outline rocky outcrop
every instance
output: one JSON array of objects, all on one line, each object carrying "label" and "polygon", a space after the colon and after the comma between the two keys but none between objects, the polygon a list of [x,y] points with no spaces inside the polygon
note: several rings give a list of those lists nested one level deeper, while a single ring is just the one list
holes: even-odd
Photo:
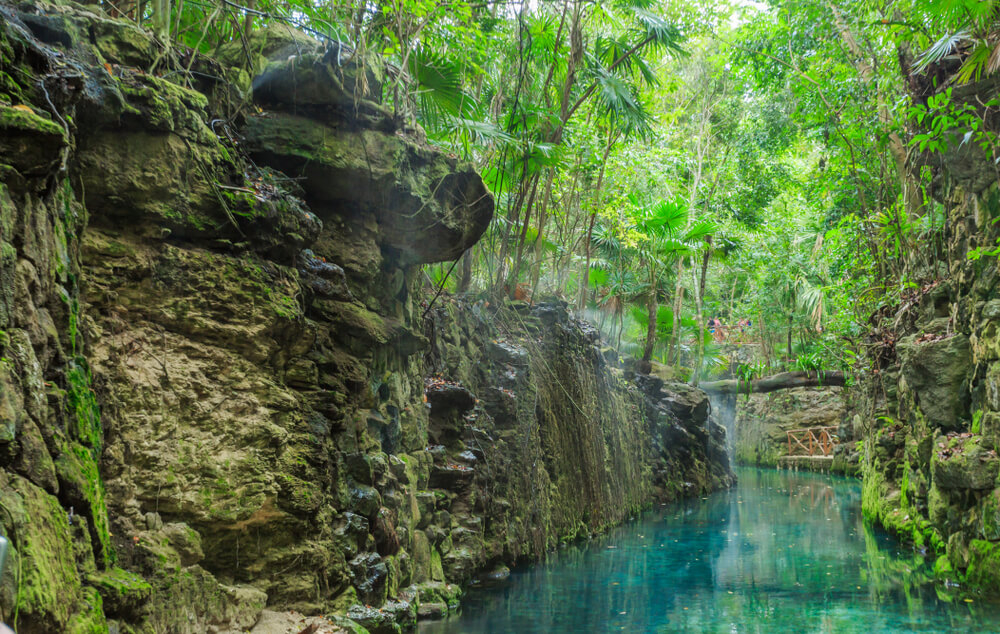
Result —
[{"label": "rocky outcrop", "polygon": [[433,311],[427,333],[433,344],[427,359],[434,374],[426,387],[430,412],[428,434],[434,443],[428,483],[447,522],[437,526],[437,517],[425,531],[433,559],[439,551],[446,579],[468,580],[473,572],[542,557],[559,542],[603,531],[653,504],[730,486],[734,481],[725,452],[725,430],[709,421],[707,394],[684,384],[667,384],[655,377],[636,375],[609,364],[601,353],[598,331],[570,317],[564,302],[529,306],[519,302],[499,309],[450,303]]},{"label": "rocky outcrop", "polygon": [[[835,449],[834,458],[829,461],[812,463],[803,460],[803,465],[829,470],[837,464],[837,471],[853,472],[857,463],[857,456],[853,446],[854,431],[850,421],[847,395],[842,387],[806,387],[738,397],[736,405],[733,460],[741,464],[764,466],[776,466],[786,461],[789,454],[788,432],[797,432],[812,428],[832,428],[840,442]],[[794,445],[792,455],[804,453],[799,446]]]},{"label": "rocky outcrop", "polygon": [[[967,586],[1000,592],[1000,554],[998,465],[1000,406],[1000,338],[997,326],[1000,304],[997,294],[998,273],[996,255],[980,255],[977,249],[993,250],[997,240],[996,216],[1000,215],[1000,194],[992,161],[976,147],[955,154],[957,147],[948,152],[948,160],[925,156],[934,173],[932,192],[947,216],[936,239],[945,246],[938,254],[916,253],[908,264],[919,284],[904,293],[897,304],[888,306],[872,316],[872,328],[867,343],[869,370],[864,376],[859,393],[865,395],[859,425],[863,434],[864,513],[936,560],[935,571]],[[996,92],[992,81],[956,88],[951,107],[981,108],[982,96]]]},{"label": "rocky outcrop", "polygon": [[[377,633],[454,609],[464,583],[503,578],[506,564],[539,557],[563,540],[602,530],[654,502],[730,484],[717,429],[708,424],[703,393],[659,384],[634,385],[598,353],[595,331],[569,318],[563,305],[491,309],[448,302],[429,311],[421,305],[419,265],[457,257],[480,237],[492,217],[493,199],[474,169],[432,148],[377,104],[378,64],[329,54],[301,35],[257,33],[244,48],[246,69],[217,65],[192,84],[178,67],[160,77],[147,72],[160,57],[156,44],[133,26],[69,5],[0,5],[0,149],[0,521],[15,550],[0,589],[0,616],[25,632],[199,632],[247,629],[267,605],[310,613],[344,613]],[[214,113],[233,111],[243,88],[261,110],[248,117],[219,118]]]}]

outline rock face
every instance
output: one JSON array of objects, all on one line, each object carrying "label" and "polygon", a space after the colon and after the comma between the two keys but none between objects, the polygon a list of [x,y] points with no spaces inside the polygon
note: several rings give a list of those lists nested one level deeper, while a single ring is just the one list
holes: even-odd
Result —
[{"label": "rock face", "polygon": [[[64,5],[0,4],[0,497],[0,521],[15,550],[0,589],[0,619],[16,622],[19,632],[199,632],[248,629],[266,606],[317,613],[344,612],[375,632],[454,609],[464,583],[502,578],[505,564],[541,556],[560,541],[604,529],[653,502],[731,484],[719,430],[708,423],[703,393],[662,384],[635,386],[600,356],[594,331],[571,319],[562,305],[492,309],[445,302],[426,314],[419,297],[419,264],[455,258],[479,238],[492,217],[493,199],[473,169],[425,145],[419,131],[400,127],[376,101],[381,72],[374,63],[329,58],[308,37],[254,33],[250,68],[211,67],[213,81],[188,88],[145,72],[158,57],[158,47],[134,26]],[[229,112],[241,89],[251,91],[262,113],[226,121],[208,113]]]},{"label": "rock face", "polygon": [[[734,458],[738,463],[763,466],[776,466],[788,453],[788,432],[820,427],[834,427],[842,444],[835,449],[836,458],[850,450],[853,443],[853,430],[848,423],[848,405],[844,388],[838,387],[820,388],[797,388],[764,394],[737,397],[735,421]],[[845,463],[857,462],[857,456],[847,455]],[[846,464],[837,469],[850,471]],[[822,464],[823,469],[828,469],[834,465]]]},{"label": "rock face", "polygon": [[[1000,592],[1000,526],[997,452],[1000,448],[1000,301],[997,297],[998,269],[995,255],[979,257],[972,251],[978,247],[992,248],[998,239],[995,219],[1000,213],[1000,194],[994,174],[985,177],[993,160],[969,155],[966,160],[949,161],[935,156],[934,195],[948,214],[941,233],[934,238],[947,247],[940,254],[915,256],[909,265],[919,283],[896,304],[874,314],[868,343],[870,369],[857,392],[864,395],[857,427],[863,432],[863,507],[866,514],[927,554],[938,558],[936,569],[970,587]],[[963,85],[954,98],[976,108],[982,95],[995,93],[995,83]]]},{"label": "rock face", "polygon": [[[495,310],[448,303],[433,312],[427,333],[433,344],[426,358],[434,375],[427,387],[430,411],[428,435],[444,445],[431,448],[432,463],[429,480],[438,503],[435,521],[425,532],[433,550],[440,549],[446,579],[466,581],[472,572],[541,556],[561,541],[602,531],[652,504],[729,486],[734,482],[726,454],[724,429],[708,421],[707,394],[684,384],[667,384],[655,377],[635,376],[608,364],[602,354],[595,330],[569,317],[565,304],[514,305]],[[451,521],[447,526],[434,526],[442,510]],[[464,387],[478,398],[471,400]]]}]

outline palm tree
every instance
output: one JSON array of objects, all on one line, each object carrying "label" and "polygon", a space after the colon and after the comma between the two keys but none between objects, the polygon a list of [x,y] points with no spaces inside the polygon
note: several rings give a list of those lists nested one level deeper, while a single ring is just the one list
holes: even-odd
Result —
[{"label": "palm tree", "polygon": [[[618,231],[608,223],[600,223],[594,230],[593,241],[598,257],[590,262],[588,282],[598,290],[597,304],[606,317],[609,313],[612,317],[611,340],[616,341],[616,347],[620,348],[624,325],[624,311],[626,306],[640,296],[642,287],[629,265],[633,262],[631,251],[627,250]],[[615,324],[617,324],[617,335],[615,335]]]},{"label": "palm tree", "polygon": [[679,201],[658,200],[652,204],[640,209],[634,226],[642,238],[636,250],[642,273],[647,312],[647,330],[640,368],[644,373],[649,371],[656,338],[658,308],[663,279],[677,256],[687,250],[685,245],[678,235],[687,221],[687,210]]}]

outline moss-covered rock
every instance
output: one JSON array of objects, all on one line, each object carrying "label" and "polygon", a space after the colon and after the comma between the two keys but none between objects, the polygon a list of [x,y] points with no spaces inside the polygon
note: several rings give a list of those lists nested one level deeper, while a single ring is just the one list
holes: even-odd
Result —
[{"label": "moss-covered rock", "polygon": [[372,129],[350,130],[336,129],[310,118],[277,112],[250,118],[246,131],[249,146],[255,158],[302,178],[307,195],[324,206],[336,204],[373,212],[377,221],[379,242],[399,253],[401,264],[453,260],[478,239],[492,218],[493,199],[480,178],[472,169],[413,139]]},{"label": "moss-covered rock", "polygon": [[0,502],[6,511],[0,519],[6,534],[13,539],[14,549],[7,570],[14,570],[14,602],[6,603],[7,607],[17,605],[18,622],[12,613],[4,614],[4,620],[10,622],[21,631],[53,632],[86,631],[83,626],[89,621],[103,622],[103,617],[98,596],[96,615],[90,597],[81,584],[76,567],[73,546],[68,537],[71,533],[69,515],[56,498],[23,478],[0,471]]},{"label": "moss-covered rock", "polygon": [[113,568],[103,572],[90,574],[86,578],[86,583],[95,588],[100,595],[103,609],[106,615],[113,617],[126,617],[134,614],[137,608],[143,603],[149,599],[151,592],[151,585],[138,575],[118,568]]},{"label": "moss-covered rock", "polygon": [[244,67],[254,75],[259,74],[271,59],[287,61],[289,57],[311,54],[319,50],[321,46],[318,41],[287,24],[277,24],[266,28],[256,29],[240,41],[233,41],[221,45],[214,55],[224,65],[236,67]]},{"label": "moss-covered rock", "polygon": [[[360,59],[356,52],[349,53],[334,46],[324,54],[301,49],[295,54],[283,57],[272,54],[269,62],[261,67],[259,76],[254,80],[254,95],[256,100],[264,104],[280,106],[297,110],[312,110],[313,117],[324,118],[324,114],[334,111],[340,119],[350,120],[356,117],[369,117],[382,119],[383,125],[391,125],[391,116],[374,104],[382,100],[382,63],[376,58]],[[266,48],[275,48],[279,42],[272,40],[265,44]],[[273,28],[267,35],[275,34]]]},{"label": "moss-covered rock", "polygon": [[[788,432],[821,427],[839,429],[847,417],[847,405],[844,390],[838,387],[820,388],[798,388],[773,392],[769,394],[753,394],[748,397],[739,396],[735,405],[735,436],[733,440],[733,459],[740,464],[775,466],[789,453]],[[815,463],[804,461],[804,468],[814,467],[826,469],[832,468],[832,464]],[[803,453],[800,447],[792,446],[793,453]],[[843,455],[842,460],[850,463],[850,455]]]},{"label": "moss-covered rock", "polygon": [[947,430],[956,429],[968,405],[968,391],[966,383],[970,369],[971,349],[968,336],[960,333],[942,339],[922,342],[916,334],[901,340],[896,347],[901,360],[901,371],[908,388],[917,395],[920,410],[932,425]]},{"label": "moss-covered rock", "polygon": [[116,555],[111,542],[110,526],[107,511],[105,487],[95,459],[91,449],[74,442],[65,444],[55,462],[62,498],[68,501],[72,507],[89,518],[94,551],[104,567],[108,566],[116,561]]},{"label": "moss-covered rock", "polygon": [[9,164],[26,176],[36,176],[45,174],[58,165],[61,158],[61,152],[67,145],[66,135],[61,126],[46,118],[41,117],[31,106],[22,104],[11,106],[0,104],[0,155],[5,163]]},{"label": "moss-covered rock", "polygon": [[[496,314],[445,300],[426,321],[420,301],[421,263],[455,258],[478,240],[493,215],[493,198],[471,166],[447,156],[377,106],[382,72],[367,61],[319,51],[305,38],[261,31],[249,37],[259,114],[237,131],[208,110],[227,100],[175,83],[185,76],[178,66],[158,76],[138,71],[158,57],[159,46],[130,23],[105,18],[72,4],[28,6],[0,27],[0,53],[23,73],[42,72],[55,56],[38,48],[38,38],[81,74],[50,95],[66,126],[38,108],[37,81],[21,84],[19,72],[0,77],[0,91],[27,107],[3,107],[9,130],[0,177],[0,498],[13,511],[15,559],[25,567],[20,628],[27,632],[72,631],[195,632],[248,629],[267,605],[323,614],[369,603],[357,616],[380,632],[414,624],[422,591],[436,613],[455,610],[461,583],[609,527],[654,502],[730,484],[718,429],[705,421],[706,401],[699,391],[667,386],[641,393],[605,360],[591,331],[571,319],[565,305],[511,306]],[[462,402],[426,396],[428,378],[442,373]],[[218,67],[217,77],[240,77],[235,93],[251,86],[247,73]],[[245,132],[255,163],[248,162],[234,139]],[[241,42],[222,55],[246,56]]]},{"label": "moss-covered rock", "polygon": [[967,437],[942,437],[935,448],[931,462],[932,473],[935,484],[940,488],[949,489],[991,489],[995,487],[998,473],[1000,469],[1000,460],[992,449],[984,447],[982,436],[974,435]]},{"label": "moss-covered rock", "polygon": [[992,592],[1000,591],[1000,548],[996,543],[983,540],[972,540],[969,545],[969,561],[966,573],[966,581],[976,587]]}]

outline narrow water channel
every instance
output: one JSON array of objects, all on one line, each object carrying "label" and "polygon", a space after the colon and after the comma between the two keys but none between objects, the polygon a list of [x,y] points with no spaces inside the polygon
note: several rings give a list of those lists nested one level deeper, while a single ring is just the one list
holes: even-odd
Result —
[{"label": "narrow water channel", "polygon": [[740,468],[738,489],[664,507],[589,543],[567,546],[544,564],[515,571],[505,587],[471,591],[465,598],[461,615],[449,621],[421,624],[421,634],[461,633],[680,632],[811,632],[1000,631],[1000,605],[963,597],[932,578],[932,563],[863,523],[860,506],[860,481],[817,474]]}]

